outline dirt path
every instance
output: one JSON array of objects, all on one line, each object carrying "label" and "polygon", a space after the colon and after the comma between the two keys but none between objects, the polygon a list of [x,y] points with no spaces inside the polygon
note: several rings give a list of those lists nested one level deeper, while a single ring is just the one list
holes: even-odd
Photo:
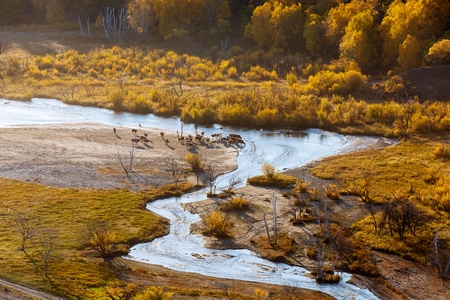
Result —
[{"label": "dirt path", "polygon": [[63,299],[34,289],[14,283],[1,279],[0,280],[0,299],[9,300],[22,300],[37,299],[41,299],[58,300]]}]

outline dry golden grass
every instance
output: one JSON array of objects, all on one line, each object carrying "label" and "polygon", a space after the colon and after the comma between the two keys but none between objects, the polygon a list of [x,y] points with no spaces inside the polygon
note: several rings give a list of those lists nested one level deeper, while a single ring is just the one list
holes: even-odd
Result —
[{"label": "dry golden grass", "polygon": [[[148,191],[144,194],[133,193],[127,190],[105,190],[62,188],[55,188],[43,186],[36,184],[4,179],[0,179],[2,205],[0,209],[0,234],[1,238],[0,271],[0,276],[21,283],[35,286],[42,289],[61,293],[69,298],[73,296],[91,298],[98,298],[104,292],[104,288],[119,279],[112,269],[88,257],[84,257],[80,251],[84,248],[83,232],[90,224],[101,221],[107,223],[116,236],[116,243],[130,245],[139,241],[147,240],[163,234],[167,231],[166,224],[163,219],[145,210],[145,202],[151,199],[162,196],[158,190]],[[31,224],[39,230],[56,230],[56,248],[51,254],[49,277],[55,284],[52,288],[46,279],[39,274],[23,252],[19,250],[21,243],[21,235],[13,218],[16,213],[22,216],[28,215],[32,217]],[[32,252],[33,246],[27,241],[26,248]],[[165,195],[168,191],[160,190]]]},{"label": "dry golden grass", "polygon": [[[374,203],[383,203],[394,196],[401,197],[407,194],[409,199],[427,215],[426,223],[418,229],[415,235],[409,234],[409,230],[403,241],[399,241],[397,236],[390,236],[388,228],[383,235],[375,235],[372,217],[368,216],[352,225],[355,231],[354,238],[369,248],[397,254],[403,257],[417,261],[424,262],[431,249],[431,242],[435,229],[439,228],[443,234],[442,238],[448,238],[447,232],[450,228],[449,213],[439,201],[439,190],[448,184],[437,185],[434,181],[444,179],[450,171],[450,161],[436,158],[433,152],[437,145],[445,140],[438,137],[432,139],[416,136],[410,140],[388,148],[370,150],[327,158],[322,161],[311,170],[312,174],[321,178],[338,180],[344,185],[350,186],[360,179],[371,183],[365,187]],[[434,170],[432,175],[436,180],[430,180],[430,170]],[[380,212],[375,216],[379,221],[382,216]]]}]

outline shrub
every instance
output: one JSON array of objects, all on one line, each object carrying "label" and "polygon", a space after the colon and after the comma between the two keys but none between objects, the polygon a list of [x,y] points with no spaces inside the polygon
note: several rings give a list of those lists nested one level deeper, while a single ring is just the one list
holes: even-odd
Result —
[{"label": "shrub", "polygon": [[286,79],[289,85],[291,86],[296,83],[298,83],[298,79],[296,74],[292,72],[288,72],[286,76]]},{"label": "shrub", "polygon": [[243,210],[249,207],[249,201],[241,197],[235,197],[226,202],[221,205],[220,208],[222,211],[239,210]]},{"label": "shrub", "polygon": [[220,109],[220,119],[222,123],[234,125],[238,125],[247,126],[251,124],[252,120],[252,115],[249,109],[249,108],[239,104],[234,104],[236,105],[228,106],[222,106]]},{"label": "shrub", "polygon": [[278,112],[276,108],[270,109],[272,108],[265,108],[260,110],[259,110],[256,115],[256,123],[260,125],[259,126],[263,127],[270,128],[274,127],[277,123],[277,118]]},{"label": "shrub", "polygon": [[433,150],[433,154],[435,158],[445,160],[450,159],[450,145],[441,143]]},{"label": "shrub", "polygon": [[263,165],[261,169],[263,174],[267,180],[272,180],[274,177],[276,173],[274,166],[269,164],[263,164]]},{"label": "shrub", "polygon": [[380,275],[374,264],[371,263],[370,258],[370,251],[367,249],[355,249],[355,250],[351,252],[350,256],[348,259],[350,260],[349,271],[351,272],[360,274],[368,276],[376,276]]},{"label": "shrub", "polygon": [[284,188],[295,183],[298,179],[294,177],[282,174],[275,174],[272,179],[269,180],[265,175],[263,175],[251,177],[247,179],[247,183],[251,185],[262,186],[275,186],[280,188]]},{"label": "shrub", "polygon": [[308,192],[308,190],[311,184],[309,181],[298,180],[295,185],[291,192],[294,193],[304,193]]},{"label": "shrub", "polygon": [[450,39],[444,39],[440,41],[435,43],[428,51],[428,53],[425,57],[425,62],[426,60],[427,65],[445,65],[450,63]]},{"label": "shrub", "polygon": [[329,185],[324,185],[323,188],[327,197],[333,200],[341,200],[341,194],[336,184],[327,184]]},{"label": "shrub", "polygon": [[214,211],[206,217],[204,221],[205,221],[206,229],[207,233],[220,238],[221,237],[230,237],[230,233],[229,231],[232,225],[232,222],[228,220],[227,219],[225,215],[217,211]]},{"label": "shrub", "polygon": [[250,80],[276,80],[278,76],[275,70],[271,72],[258,65],[259,66],[252,66],[249,71],[244,73],[244,77]]},{"label": "shrub", "polygon": [[168,300],[172,299],[173,293],[171,292],[164,292],[163,287],[153,286],[137,294],[136,295],[134,299],[137,300],[146,300],[150,299],[159,300]]},{"label": "shrub", "polygon": [[309,195],[310,193],[311,201],[319,201],[319,196],[318,189],[314,186],[308,190]]},{"label": "shrub", "polygon": [[317,259],[317,256],[318,254],[314,247],[309,246],[305,248],[305,255],[309,258],[315,260]]},{"label": "shrub", "polygon": [[123,110],[124,106],[123,106],[125,99],[123,92],[119,91],[114,91],[108,95],[108,100],[113,104],[113,108],[116,110]]},{"label": "shrub", "polygon": [[367,80],[366,76],[359,72],[354,70],[350,70],[345,72],[339,72],[337,73],[327,70],[321,71],[315,75],[309,76],[308,81],[306,88],[307,91],[320,95],[328,94],[332,94],[347,95],[353,94],[362,90],[366,87]]}]

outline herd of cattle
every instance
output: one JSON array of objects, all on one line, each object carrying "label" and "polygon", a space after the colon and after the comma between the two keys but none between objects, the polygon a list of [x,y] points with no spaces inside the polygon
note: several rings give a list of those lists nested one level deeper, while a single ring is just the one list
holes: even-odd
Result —
[{"label": "herd of cattle", "polygon": [[[205,144],[221,142],[225,144],[232,145],[245,146],[245,143],[243,139],[239,134],[235,134],[231,133],[226,136],[223,136],[222,133],[215,133],[210,136],[211,137],[205,136],[205,132],[201,132],[201,134],[183,136],[177,131],[178,142],[183,145],[191,146],[195,143]],[[143,135],[139,135],[137,129],[131,129],[132,135],[131,141],[135,146],[141,143],[148,144],[150,141],[149,137],[147,133],[143,133]],[[165,137],[164,132],[160,132],[160,136],[164,141],[167,145],[169,143],[169,139]],[[117,131],[115,127],[113,131],[117,137]]]}]

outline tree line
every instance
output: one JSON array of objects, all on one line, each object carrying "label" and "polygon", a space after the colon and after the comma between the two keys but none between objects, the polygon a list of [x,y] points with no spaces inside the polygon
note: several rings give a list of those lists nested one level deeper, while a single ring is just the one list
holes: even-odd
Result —
[{"label": "tree line", "polygon": [[[227,53],[235,38],[246,38],[259,48],[272,52],[274,57],[295,54],[304,60],[345,58],[354,59],[364,71],[374,71],[380,66],[392,69],[406,70],[426,64],[447,64],[449,60],[448,40],[450,35],[450,3],[445,0],[421,0],[393,1],[389,0],[320,1],[271,0],[267,1],[205,0],[79,0],[75,1],[59,0],[8,0],[0,2],[0,24],[44,24],[57,25],[69,22],[102,26],[107,9],[117,19],[121,13],[127,23],[127,37],[132,33],[140,42],[148,42],[152,39],[157,38],[164,41],[189,37],[209,43],[220,44],[223,52]],[[290,64],[284,59],[278,59],[277,64]],[[438,57],[434,55],[436,51],[440,51]]]}]

